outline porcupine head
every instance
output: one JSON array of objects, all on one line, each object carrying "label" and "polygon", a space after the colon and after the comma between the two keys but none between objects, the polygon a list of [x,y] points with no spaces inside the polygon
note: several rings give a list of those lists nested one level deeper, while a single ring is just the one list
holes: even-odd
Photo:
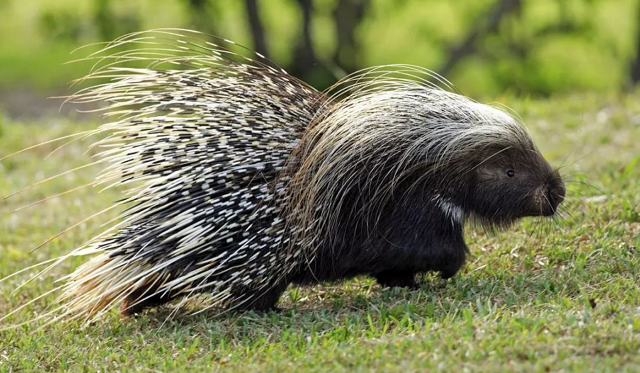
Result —
[{"label": "porcupine head", "polygon": [[305,188],[297,197],[314,203],[316,210],[312,215],[319,241],[324,243],[309,270],[301,275],[301,282],[337,278],[364,273],[372,275],[384,286],[414,286],[415,273],[438,271],[444,279],[453,276],[464,263],[467,252],[463,232],[465,221],[473,221],[490,229],[506,227],[520,218],[531,216],[553,216],[565,195],[565,188],[559,173],[545,160],[525,128],[513,117],[500,109],[479,103],[451,92],[423,87],[409,83],[397,88],[359,92],[328,111],[318,126],[309,130],[305,165],[298,173]]}]

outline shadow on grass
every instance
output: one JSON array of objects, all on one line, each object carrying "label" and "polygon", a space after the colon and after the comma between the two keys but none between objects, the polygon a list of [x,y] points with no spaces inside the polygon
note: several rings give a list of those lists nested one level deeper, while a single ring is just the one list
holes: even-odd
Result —
[{"label": "shadow on grass", "polygon": [[[542,271],[492,273],[488,271],[473,271],[445,282],[433,276],[427,275],[420,289],[382,288],[370,279],[360,278],[340,284],[321,285],[303,288],[290,288],[282,297],[278,310],[266,312],[240,312],[215,309],[204,310],[203,302],[190,301],[177,311],[174,305],[156,307],[109,325],[119,329],[125,325],[126,334],[142,332],[163,335],[185,334],[206,336],[212,340],[237,342],[260,340],[272,342],[290,333],[305,335],[313,334],[326,335],[338,331],[355,334],[387,332],[390,328],[399,328],[410,332],[427,323],[445,324],[469,317],[484,317],[496,312],[539,304],[552,304],[559,293],[566,297],[577,297],[580,292],[578,283],[558,276],[552,267]],[[97,322],[94,327],[101,327],[101,322]]]}]

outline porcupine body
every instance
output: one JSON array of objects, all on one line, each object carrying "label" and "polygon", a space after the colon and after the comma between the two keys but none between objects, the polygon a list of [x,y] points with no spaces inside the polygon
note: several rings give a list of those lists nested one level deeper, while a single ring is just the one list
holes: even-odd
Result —
[{"label": "porcupine body", "polygon": [[[150,306],[204,292],[211,294],[213,306],[229,309],[271,309],[289,283],[309,284],[366,274],[389,286],[413,286],[415,274],[437,270],[445,279],[454,275],[464,263],[468,251],[463,236],[464,222],[471,219],[490,226],[504,226],[524,216],[553,215],[565,192],[560,176],[543,158],[525,129],[506,113],[427,83],[433,76],[419,68],[403,65],[369,69],[346,79],[328,92],[320,93],[276,67],[251,60],[243,62],[226,49],[200,39],[195,32],[160,30],[129,35],[113,42],[102,53],[124,45],[143,44],[144,49],[97,55],[104,62],[88,78],[109,77],[111,81],[88,88],[71,97],[74,102],[106,101],[116,120],[95,130],[109,135],[94,145],[103,149],[99,156],[106,166],[95,182],[101,185],[132,185],[120,203],[129,207],[113,227],[68,255],[98,254],[66,278],[59,317],[99,316],[118,302],[124,315]],[[147,68],[125,67],[128,62],[150,61]]]}]

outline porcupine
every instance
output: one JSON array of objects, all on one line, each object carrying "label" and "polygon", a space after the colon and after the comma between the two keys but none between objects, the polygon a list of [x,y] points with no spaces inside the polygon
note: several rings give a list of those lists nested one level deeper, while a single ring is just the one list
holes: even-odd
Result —
[{"label": "porcupine", "polygon": [[[106,112],[119,118],[96,129],[92,134],[108,134],[92,146],[104,149],[98,157],[106,165],[94,183],[99,186],[131,185],[117,204],[127,206],[116,225],[53,263],[50,267],[73,255],[98,254],[71,274],[61,288],[60,318],[98,317],[119,302],[122,315],[131,314],[150,306],[201,293],[210,293],[212,306],[228,309],[272,309],[289,283],[308,284],[370,274],[383,286],[416,286],[415,275],[435,270],[444,278],[452,277],[464,264],[468,251],[463,234],[466,221],[475,221],[489,227],[504,227],[525,216],[553,216],[566,193],[560,174],[548,164],[519,120],[499,108],[481,104],[451,91],[447,82],[427,70],[405,64],[370,68],[345,78],[327,92],[319,92],[257,55],[253,58],[243,57],[188,30],[164,29],[131,34],[115,40],[93,56],[101,61],[86,79],[109,78],[108,82],[85,88],[68,99],[76,103],[107,102]],[[149,62],[147,67],[129,67],[129,63]]]}]

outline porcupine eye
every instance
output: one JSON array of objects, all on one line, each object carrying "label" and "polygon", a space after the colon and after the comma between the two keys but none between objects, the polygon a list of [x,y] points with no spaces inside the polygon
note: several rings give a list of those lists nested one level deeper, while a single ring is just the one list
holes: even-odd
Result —
[{"label": "porcupine eye", "polygon": [[511,178],[512,177],[516,176],[515,175],[515,171],[513,170],[507,170],[506,175]]}]

